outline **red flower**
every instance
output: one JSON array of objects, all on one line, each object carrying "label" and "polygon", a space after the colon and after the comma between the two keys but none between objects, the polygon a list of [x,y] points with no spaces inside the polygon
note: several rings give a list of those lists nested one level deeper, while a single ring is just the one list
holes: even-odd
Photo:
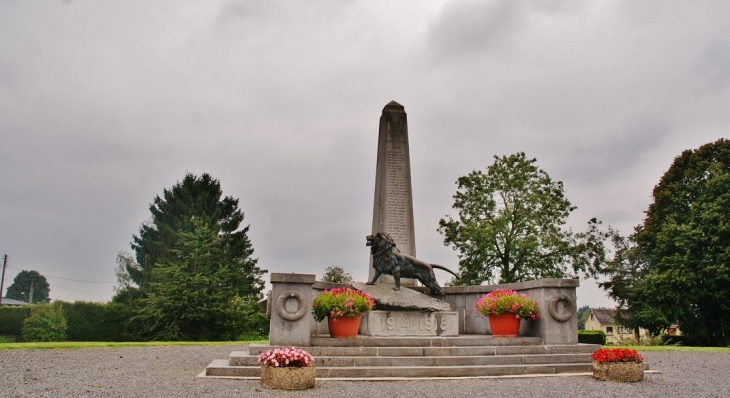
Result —
[{"label": "red flower", "polygon": [[643,363],[643,359],[641,355],[637,353],[637,351],[630,349],[622,349],[619,348],[615,349],[600,349],[591,354],[593,360],[600,363],[613,362],[630,362]]}]

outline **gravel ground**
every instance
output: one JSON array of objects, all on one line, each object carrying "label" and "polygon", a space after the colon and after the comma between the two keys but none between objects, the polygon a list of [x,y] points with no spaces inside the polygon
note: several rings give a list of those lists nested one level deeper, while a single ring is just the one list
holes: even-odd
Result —
[{"label": "gravel ground", "polygon": [[196,379],[197,375],[214,359],[226,358],[232,350],[241,350],[243,346],[221,346],[143,347],[85,349],[77,350],[12,350],[0,351],[0,397],[273,397],[415,397],[555,397],[578,396],[618,397],[730,397],[730,353],[668,352],[643,352],[644,359],[663,374],[647,374],[643,382],[633,383],[600,382],[588,377],[558,377],[507,379],[473,379],[432,381],[374,382],[318,381],[315,388],[303,391],[268,390],[255,381],[212,379]]}]

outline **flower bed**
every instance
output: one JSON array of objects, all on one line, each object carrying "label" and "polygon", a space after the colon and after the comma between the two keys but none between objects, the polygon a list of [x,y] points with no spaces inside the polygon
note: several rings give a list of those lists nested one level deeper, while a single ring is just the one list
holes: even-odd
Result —
[{"label": "flower bed", "polygon": [[321,322],[325,317],[336,318],[340,318],[344,317],[351,318],[359,317],[364,313],[369,312],[374,306],[374,298],[363,292],[348,287],[346,288],[337,288],[322,291],[314,298],[312,306],[312,313],[317,322]]},{"label": "flower bed", "polygon": [[299,390],[314,387],[315,383],[315,369],[313,364],[314,358],[306,351],[291,346],[290,348],[269,350],[260,354],[257,361],[262,364],[261,373],[261,382],[264,386],[275,389]]},{"label": "flower bed", "polygon": [[499,316],[508,313],[513,313],[519,318],[527,320],[529,319],[536,320],[540,315],[537,303],[531,300],[527,294],[518,294],[510,288],[506,290],[497,289],[481,297],[477,302],[475,306],[475,311],[484,316],[494,315]]},{"label": "flower bed", "polygon": [[594,360],[593,365],[593,377],[599,380],[627,382],[643,381],[643,357],[633,349],[598,349],[591,355]]}]

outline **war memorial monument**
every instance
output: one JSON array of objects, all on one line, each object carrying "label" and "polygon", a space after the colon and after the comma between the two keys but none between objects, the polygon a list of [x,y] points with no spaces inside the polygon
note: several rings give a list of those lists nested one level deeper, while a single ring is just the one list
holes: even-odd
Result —
[{"label": "war memorial monument", "polygon": [[[601,346],[578,343],[576,296],[577,279],[544,279],[500,285],[441,287],[425,275],[391,275],[381,269],[371,254],[368,282],[353,282],[353,287],[375,297],[376,308],[362,317],[357,338],[330,338],[327,322],[315,322],[311,312],[312,299],[322,290],[345,286],[317,281],[314,274],[271,273],[272,290],[269,294],[267,313],[270,319],[269,344],[251,345],[247,351],[233,351],[227,359],[214,360],[206,369],[205,376],[213,377],[259,378],[261,369],[256,356],[270,348],[295,346],[307,351],[315,357],[317,379],[394,380],[428,378],[477,377],[527,375],[586,374],[591,372],[592,362],[590,354]],[[393,101],[385,105],[380,118],[372,228],[371,233],[363,242],[374,253],[373,242],[384,239],[395,245],[405,258],[418,261],[417,268],[427,274],[440,266],[416,260],[407,117],[403,106]],[[492,335],[486,318],[476,313],[473,308],[479,297],[494,290],[509,288],[527,294],[539,305],[541,316],[535,320],[521,322],[518,338],[504,338]],[[419,278],[425,286],[416,286]]]}]

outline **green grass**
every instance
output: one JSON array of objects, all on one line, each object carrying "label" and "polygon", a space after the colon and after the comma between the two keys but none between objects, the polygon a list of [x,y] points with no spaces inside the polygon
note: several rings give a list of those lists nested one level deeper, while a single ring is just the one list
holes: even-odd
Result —
[{"label": "green grass", "polygon": [[615,348],[624,348],[633,349],[637,351],[647,351],[658,352],[667,351],[704,352],[730,352],[730,347],[698,347],[678,346],[670,345],[662,346],[664,345],[652,346],[627,346],[611,345],[609,346],[602,346],[602,348],[610,349]]},{"label": "green grass", "polygon": [[268,340],[256,340],[252,341],[234,341],[212,342],[118,342],[56,342],[0,343],[0,351],[5,350],[28,349],[76,349],[99,348],[134,347],[165,346],[214,346],[227,345],[254,344],[266,343]]}]

